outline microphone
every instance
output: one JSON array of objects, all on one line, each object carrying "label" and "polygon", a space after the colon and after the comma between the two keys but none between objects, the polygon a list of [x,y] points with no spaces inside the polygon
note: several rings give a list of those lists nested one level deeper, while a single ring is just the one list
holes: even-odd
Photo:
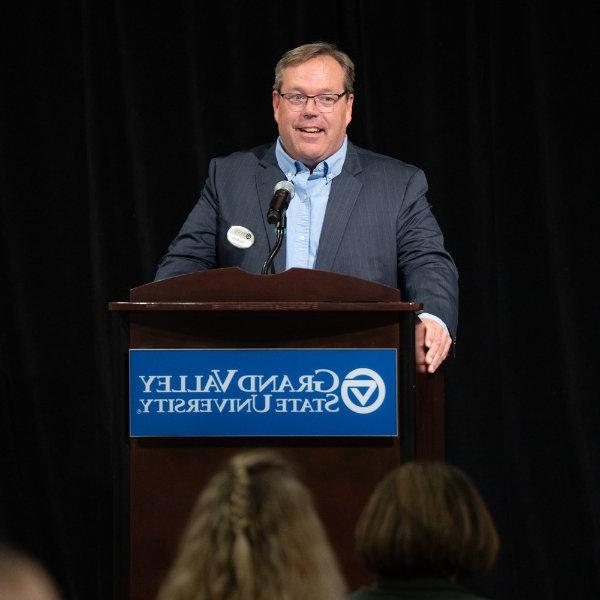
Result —
[{"label": "microphone", "polygon": [[267,215],[267,220],[269,224],[276,224],[280,223],[290,201],[293,197],[295,192],[293,184],[286,180],[284,180],[279,182],[275,185],[273,195]]},{"label": "microphone", "polygon": [[282,244],[286,227],[286,217],[285,213],[291,200],[295,193],[293,184],[286,180],[277,183],[274,188],[274,191],[267,214],[267,223],[276,225],[275,229],[276,233],[275,245],[263,265],[261,274],[267,274],[274,258],[278,252]]}]

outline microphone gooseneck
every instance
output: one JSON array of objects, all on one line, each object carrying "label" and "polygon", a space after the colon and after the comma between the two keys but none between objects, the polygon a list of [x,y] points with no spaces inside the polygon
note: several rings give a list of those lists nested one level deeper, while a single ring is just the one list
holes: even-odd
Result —
[{"label": "microphone gooseneck", "polygon": [[274,247],[265,261],[262,268],[261,274],[267,274],[276,255],[279,251],[283,241],[286,225],[286,211],[291,200],[295,193],[293,184],[286,180],[279,182],[275,185],[273,194],[267,214],[267,222],[276,226],[276,239]]}]

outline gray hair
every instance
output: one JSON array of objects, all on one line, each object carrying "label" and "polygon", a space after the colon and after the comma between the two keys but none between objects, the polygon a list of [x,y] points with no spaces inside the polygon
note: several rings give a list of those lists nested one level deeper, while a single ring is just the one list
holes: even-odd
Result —
[{"label": "gray hair", "polygon": [[348,55],[340,50],[333,44],[325,42],[316,42],[299,46],[284,53],[278,62],[275,68],[275,80],[273,85],[273,89],[278,92],[281,90],[283,79],[283,73],[285,68],[301,64],[318,56],[330,56],[336,60],[342,68],[344,73],[344,82],[345,90],[350,94],[354,92],[354,84],[355,70],[354,63]]}]

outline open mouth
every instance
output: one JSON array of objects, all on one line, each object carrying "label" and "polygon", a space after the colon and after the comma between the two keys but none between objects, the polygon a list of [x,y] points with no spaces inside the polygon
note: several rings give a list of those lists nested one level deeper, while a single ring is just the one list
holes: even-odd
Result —
[{"label": "open mouth", "polygon": [[310,134],[317,134],[323,132],[324,130],[320,128],[316,127],[306,127],[302,128],[297,128],[297,130],[303,133]]}]

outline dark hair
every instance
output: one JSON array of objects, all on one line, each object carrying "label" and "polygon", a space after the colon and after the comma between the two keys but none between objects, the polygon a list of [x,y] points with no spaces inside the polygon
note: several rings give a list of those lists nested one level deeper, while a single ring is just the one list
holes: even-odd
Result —
[{"label": "dark hair", "polygon": [[308,490],[294,474],[289,464],[276,451],[254,450],[235,455],[220,472],[216,474],[200,495],[183,536],[177,558],[160,591],[159,600],[296,600],[311,598],[322,600],[342,600],[347,589]]},{"label": "dark hair", "polygon": [[499,546],[499,538],[493,521],[482,498],[472,482],[460,469],[441,462],[409,462],[395,469],[379,483],[359,518],[356,530],[358,552],[365,564],[379,574],[407,575],[411,573],[454,577],[489,570],[495,561]]},{"label": "dark hair", "polygon": [[354,83],[355,69],[354,64],[348,55],[340,50],[333,44],[325,42],[315,42],[308,44],[302,45],[288,51],[284,54],[278,62],[275,68],[275,77],[273,88],[276,91],[281,91],[284,70],[288,67],[298,65],[318,56],[330,56],[336,60],[342,68],[344,73],[344,81],[345,91],[351,94],[354,92]]}]

